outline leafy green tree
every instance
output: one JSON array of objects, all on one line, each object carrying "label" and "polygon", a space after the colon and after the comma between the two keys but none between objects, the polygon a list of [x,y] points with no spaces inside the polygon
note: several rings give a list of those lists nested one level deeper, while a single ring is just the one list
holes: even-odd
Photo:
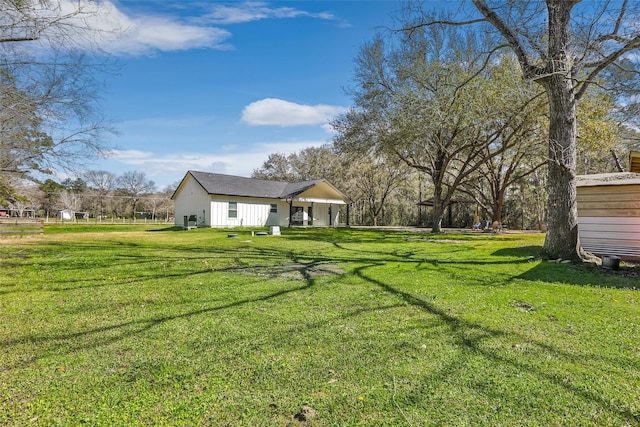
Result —
[{"label": "leafy green tree", "polygon": [[364,157],[355,162],[349,170],[349,180],[356,191],[354,195],[365,202],[371,222],[371,225],[375,226],[379,225],[379,218],[383,216],[384,210],[389,205],[388,201],[397,189],[398,189],[406,182],[410,172],[407,167],[396,159],[386,159],[380,158]]},{"label": "leafy green tree", "polygon": [[455,192],[475,181],[478,173],[493,158],[507,155],[536,124],[531,115],[523,114],[539,96],[531,85],[524,84],[511,73],[502,79],[497,79],[508,67],[509,57],[504,55],[489,65],[485,60],[484,41],[469,33],[459,32],[448,27],[419,27],[414,32],[396,33],[387,43],[380,37],[364,46],[356,61],[356,81],[358,86],[352,92],[356,107],[335,121],[338,136],[334,142],[339,149],[345,146],[358,146],[365,150],[396,155],[412,168],[427,175],[431,181],[433,192],[433,211],[432,232],[440,232],[446,207],[452,201]]},{"label": "leafy green tree", "polygon": [[8,200],[16,197],[16,192],[11,183],[13,178],[24,178],[28,170],[42,170],[39,161],[42,153],[51,147],[53,143],[50,137],[41,131],[42,120],[37,115],[37,100],[16,87],[14,78],[0,68],[0,119],[0,198]]},{"label": "leafy green tree", "polygon": [[252,178],[289,182],[320,179],[326,179],[336,185],[344,179],[340,177],[342,166],[339,162],[338,156],[334,151],[332,147],[328,145],[319,147],[308,147],[297,152],[286,155],[282,153],[273,153],[269,155],[267,159],[260,168],[254,170],[252,174]]},{"label": "leafy green tree", "polygon": [[77,178],[73,181],[71,178],[67,178],[60,184],[65,190],[75,194],[81,194],[86,190],[87,186],[85,182],[81,178]]},{"label": "leafy green tree", "polygon": [[621,123],[616,115],[616,106],[611,94],[604,90],[592,86],[583,97],[577,108],[577,138],[576,147],[577,153],[576,174],[587,174],[613,172],[622,172],[622,166],[617,158],[618,154],[623,152],[626,156],[628,149],[623,144]]},{"label": "leafy green tree", "polygon": [[47,179],[47,180],[40,184],[39,187],[43,194],[42,207],[45,211],[46,217],[51,217],[53,213],[56,209],[57,204],[64,189],[62,185],[56,182],[51,179]]},{"label": "leafy green tree", "polygon": [[435,19],[424,14],[420,7],[413,14],[414,21],[404,29],[411,34],[421,28],[445,25],[459,26],[463,24],[491,26],[518,58],[524,78],[537,83],[545,90],[549,104],[548,167],[548,230],[542,252],[546,258],[580,259],[587,256],[581,248],[578,236],[577,204],[576,200],[577,122],[578,105],[592,84],[598,82],[599,77],[622,71],[637,82],[638,75],[633,68],[630,54],[635,53],[640,47],[640,31],[636,23],[640,10],[640,3],[626,0],[619,1],[585,2],[578,0],[540,0],[523,2],[519,0],[471,0],[479,15],[466,21],[454,19]]},{"label": "leafy green tree", "polygon": [[383,214],[389,199],[397,188],[405,183],[409,174],[406,167],[396,161],[384,161],[380,158],[356,152],[341,152],[328,145],[320,147],[309,147],[287,156],[279,153],[271,154],[259,169],[254,170],[253,178],[270,179],[282,181],[297,181],[319,179],[326,179],[350,197],[355,205],[364,207],[368,213],[360,218],[361,222],[376,225]]},{"label": "leafy green tree", "polygon": [[[475,180],[462,185],[460,191],[470,196],[482,209],[490,214],[491,222],[502,223],[505,204],[508,191],[519,181],[546,165],[546,158],[544,150],[547,135],[546,100],[543,93],[534,85],[520,80],[515,59],[510,54],[496,59],[495,65],[487,69],[487,77],[491,82],[484,96],[501,101],[492,103],[486,111],[487,116],[500,117],[513,105],[519,106],[519,113],[504,124],[513,128],[494,141],[490,150],[503,145],[506,149],[493,156],[487,155],[485,163],[478,168]],[[528,102],[522,95],[530,96]]]},{"label": "leafy green tree", "polygon": [[252,174],[252,178],[286,182],[289,181],[298,181],[298,176],[297,172],[293,170],[290,160],[290,157],[282,153],[271,153],[260,168],[254,170]]}]

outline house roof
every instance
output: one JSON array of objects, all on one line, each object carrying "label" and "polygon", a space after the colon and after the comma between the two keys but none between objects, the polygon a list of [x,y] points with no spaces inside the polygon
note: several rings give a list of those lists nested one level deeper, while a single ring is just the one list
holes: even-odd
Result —
[{"label": "house roof", "polygon": [[322,179],[305,181],[293,183],[256,179],[213,173],[194,171],[189,171],[185,177],[190,175],[199,183],[208,194],[251,197],[282,199],[292,198],[321,183],[326,183],[346,200],[347,198],[327,181]]}]

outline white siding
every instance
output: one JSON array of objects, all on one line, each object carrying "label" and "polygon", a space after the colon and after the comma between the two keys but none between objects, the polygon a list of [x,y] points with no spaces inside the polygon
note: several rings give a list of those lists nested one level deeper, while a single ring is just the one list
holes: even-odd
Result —
[{"label": "white siding", "polygon": [[176,226],[181,226],[185,223],[183,221],[184,216],[196,215],[198,218],[198,225],[208,225],[207,222],[209,215],[210,204],[209,203],[210,197],[198,183],[189,176],[182,185],[175,197],[175,222]]},{"label": "white siding", "polygon": [[617,186],[605,181],[602,185],[578,186],[577,191],[578,218],[579,224],[579,236],[582,247],[586,250],[597,255],[617,255],[623,259],[640,261],[640,185],[631,180],[626,180],[631,184],[622,184],[622,180]]},{"label": "white siding", "polygon": [[321,204],[314,203],[313,210],[313,215],[314,219],[313,224],[315,226],[329,226],[329,205]]},{"label": "white siding", "polygon": [[[279,225],[284,226],[288,225],[288,216],[289,212],[287,203],[280,200],[250,198],[222,196],[211,196],[211,214],[210,223],[212,227],[236,227],[243,226],[247,227]],[[237,218],[229,218],[229,202],[237,202]],[[270,212],[272,202],[278,205],[278,213],[273,213]]]},{"label": "white siding", "polygon": [[599,256],[606,255],[619,255],[622,259],[640,261],[640,217],[589,217],[579,216],[579,235],[581,244],[584,249]]}]

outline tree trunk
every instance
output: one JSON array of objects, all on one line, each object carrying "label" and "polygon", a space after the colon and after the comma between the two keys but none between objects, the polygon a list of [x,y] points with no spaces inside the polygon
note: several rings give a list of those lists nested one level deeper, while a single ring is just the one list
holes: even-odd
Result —
[{"label": "tree trunk", "polygon": [[576,102],[571,72],[571,61],[568,47],[570,42],[570,20],[571,2],[555,1],[549,5],[549,59],[545,76],[540,82],[545,86],[548,97],[550,118],[549,125],[548,194],[548,229],[541,256],[550,259],[581,259],[581,251],[578,236],[578,227],[576,189]]},{"label": "tree trunk", "polygon": [[494,192],[495,196],[492,204],[492,223],[497,221],[500,225],[502,222],[502,213],[504,204],[505,192],[505,188],[500,188],[501,186],[499,180],[496,180]]},{"label": "tree trunk", "polygon": [[442,231],[441,225],[444,214],[444,206],[442,198],[442,187],[439,185],[435,185],[434,190],[433,207],[432,228],[431,233],[441,233]]},{"label": "tree trunk", "polygon": [[567,80],[564,88],[560,87],[549,87],[550,115],[548,177],[548,229],[542,252],[544,258],[578,259],[580,251],[579,247],[576,190],[576,142],[575,105],[571,88],[571,82]]}]

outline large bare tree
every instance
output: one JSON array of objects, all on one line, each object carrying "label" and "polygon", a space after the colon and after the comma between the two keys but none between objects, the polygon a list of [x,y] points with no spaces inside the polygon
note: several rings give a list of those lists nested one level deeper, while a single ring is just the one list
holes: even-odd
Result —
[{"label": "large bare tree", "polygon": [[133,171],[127,171],[117,179],[116,185],[123,196],[129,199],[132,214],[134,218],[138,204],[143,197],[152,194],[155,190],[155,183],[151,180],[147,178],[145,172]]},{"label": "large bare tree", "polygon": [[[96,19],[103,12],[99,1],[29,0],[0,0],[0,181],[7,180],[9,176],[25,178],[34,172],[46,173],[56,169],[71,169],[85,163],[87,159],[103,153],[107,147],[102,136],[112,129],[101,114],[99,103],[102,86],[102,72],[108,70],[108,62],[86,53],[92,49],[97,49],[102,36],[106,31],[100,28]],[[9,186],[5,186],[4,196],[10,199],[13,192]],[[113,27],[110,32],[119,31]]]},{"label": "large bare tree", "polygon": [[116,185],[117,179],[116,175],[110,172],[102,170],[90,170],[83,173],[82,176],[86,182],[91,191],[95,196],[94,198],[96,202],[94,208],[94,217],[102,217],[105,212],[105,198],[112,192]]},{"label": "large bare tree", "polygon": [[543,256],[548,258],[581,259],[586,256],[579,243],[576,195],[576,161],[577,105],[592,84],[611,70],[634,73],[630,54],[640,48],[640,32],[637,21],[640,11],[640,3],[632,0],[608,1],[552,0],[472,0],[472,4],[480,14],[479,18],[465,21],[453,19],[432,19],[420,11],[413,15],[416,20],[404,30],[411,32],[424,26],[441,25],[488,24],[501,35],[502,39],[518,58],[524,78],[540,84],[546,92],[549,104],[548,185],[548,231],[542,251]]}]

